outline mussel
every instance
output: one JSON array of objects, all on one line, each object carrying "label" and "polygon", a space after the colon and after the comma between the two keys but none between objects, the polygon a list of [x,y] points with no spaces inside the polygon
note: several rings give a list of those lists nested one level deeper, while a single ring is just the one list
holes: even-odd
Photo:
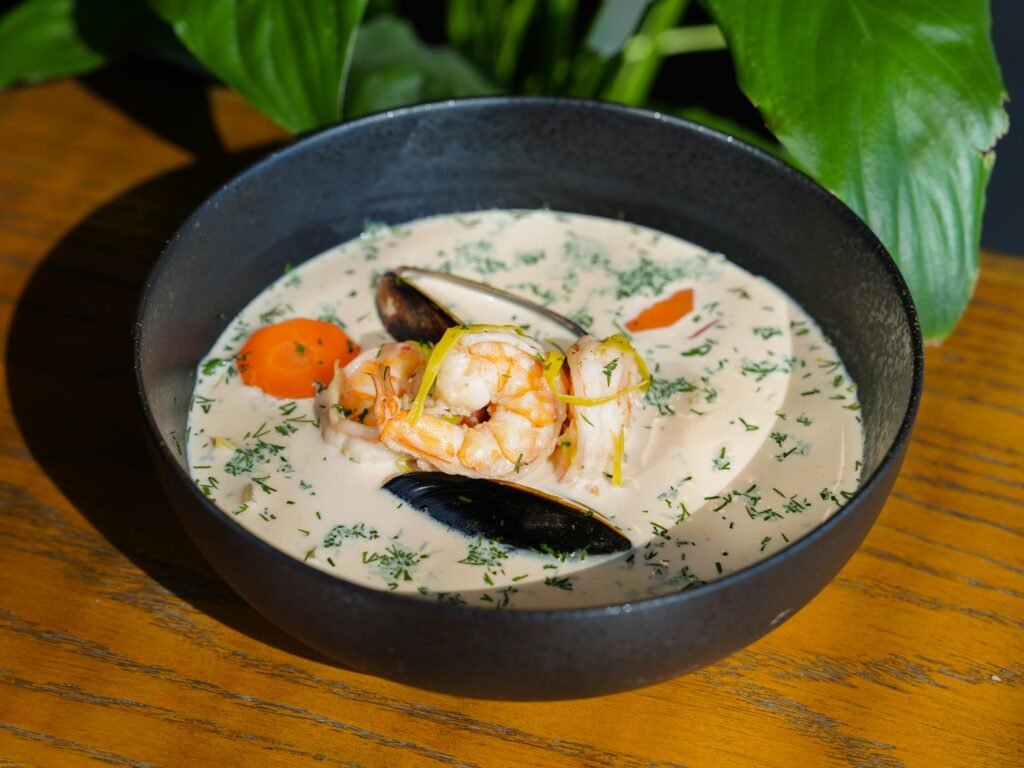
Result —
[{"label": "mussel", "polygon": [[578,337],[588,333],[580,325],[558,313],[528,299],[477,281],[443,272],[415,267],[403,266],[382,275],[378,283],[376,297],[376,309],[385,329],[398,341],[420,341],[436,343],[448,328],[460,325],[462,321],[423,291],[408,281],[405,276],[427,276],[444,280],[523,307],[560,325]]},{"label": "mussel", "polygon": [[631,547],[630,540],[611,525],[595,510],[578,502],[549,495],[535,489],[503,481],[479,479],[436,472],[415,471],[395,476],[382,487],[413,507],[426,513],[439,522],[470,536],[484,536],[512,547],[558,553],[586,552],[593,555],[628,551]]},{"label": "mussel", "polygon": [[376,308],[385,330],[397,341],[416,341],[437,343],[447,329],[461,324],[460,320],[434,300],[402,277],[401,272],[409,268],[401,268],[386,273],[379,278],[375,300]]}]

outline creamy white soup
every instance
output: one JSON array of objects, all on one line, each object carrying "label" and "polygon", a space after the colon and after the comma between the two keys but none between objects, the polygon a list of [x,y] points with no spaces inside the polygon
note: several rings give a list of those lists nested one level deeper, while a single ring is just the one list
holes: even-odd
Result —
[{"label": "creamy white soup", "polygon": [[[282,275],[235,317],[198,368],[185,445],[191,475],[211,501],[247,529],[282,551],[328,573],[369,587],[482,608],[528,609],[624,603],[702,585],[755,563],[796,541],[836,512],[857,487],[863,453],[857,392],[839,357],[813,320],[780,289],[716,254],[674,237],[625,222],[550,211],[485,211],[434,217],[396,226],[369,223],[361,235]],[[323,398],[278,399],[242,382],[234,358],[253,330],[291,318],[312,318],[337,323],[364,351],[390,341],[374,308],[374,287],[380,275],[405,264],[479,280],[542,304],[576,321],[597,338],[623,333],[646,362],[652,379],[629,428],[621,456],[621,486],[604,476],[584,482],[562,483],[552,465],[534,467],[520,482],[592,506],[631,541],[630,551],[601,556],[521,549],[449,528],[380,488],[409,465],[390,450],[344,451],[322,435]],[[565,349],[575,340],[571,332],[518,305],[430,276],[408,278],[465,322],[516,325],[548,345]],[[693,309],[669,326],[629,332],[625,323],[665,297],[692,288]]]}]

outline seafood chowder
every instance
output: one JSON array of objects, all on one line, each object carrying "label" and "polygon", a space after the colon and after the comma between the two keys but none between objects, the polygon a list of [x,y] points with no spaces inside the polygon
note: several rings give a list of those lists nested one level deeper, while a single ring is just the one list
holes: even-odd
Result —
[{"label": "seafood chowder", "polygon": [[549,211],[487,211],[434,217],[396,226],[369,224],[361,235],[282,275],[233,319],[198,369],[184,448],[195,483],[224,513],[283,552],[351,582],[434,600],[485,608],[522,609],[610,605],[693,588],[756,563],[805,535],[834,513],[858,486],[863,442],[855,387],[836,352],[810,317],[781,290],[714,253],[673,237],[624,222]]}]

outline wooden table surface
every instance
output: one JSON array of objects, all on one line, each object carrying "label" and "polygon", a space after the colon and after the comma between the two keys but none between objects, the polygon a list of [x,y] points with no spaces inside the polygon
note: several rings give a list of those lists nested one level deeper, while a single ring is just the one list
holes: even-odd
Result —
[{"label": "wooden table surface", "polygon": [[709,668],[647,689],[594,699],[542,704],[479,701],[426,692],[330,665],[274,628],[239,599],[200,558],[160,493],[144,452],[130,379],[129,336],[137,294],[148,266],[177,224],[216,184],[283,136],[232,93],[154,71],[146,81],[122,71],[0,94],[0,312],[4,365],[0,417],[0,765],[375,765],[1010,766],[1024,761],[1024,259],[987,253],[972,306],[951,340],[927,351],[925,394],[907,460],[888,505],[864,544],[831,585],[791,620],[754,645]]}]

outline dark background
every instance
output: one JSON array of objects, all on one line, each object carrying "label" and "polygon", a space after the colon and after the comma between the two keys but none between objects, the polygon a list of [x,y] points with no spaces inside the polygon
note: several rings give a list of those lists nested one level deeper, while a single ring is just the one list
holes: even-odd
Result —
[{"label": "dark background", "polygon": [[992,0],[993,35],[997,56],[1002,69],[1005,87],[1011,98],[1006,107],[1010,117],[1010,131],[997,145],[997,160],[988,191],[982,234],[983,248],[1024,255],[1024,157],[1024,0]]}]

